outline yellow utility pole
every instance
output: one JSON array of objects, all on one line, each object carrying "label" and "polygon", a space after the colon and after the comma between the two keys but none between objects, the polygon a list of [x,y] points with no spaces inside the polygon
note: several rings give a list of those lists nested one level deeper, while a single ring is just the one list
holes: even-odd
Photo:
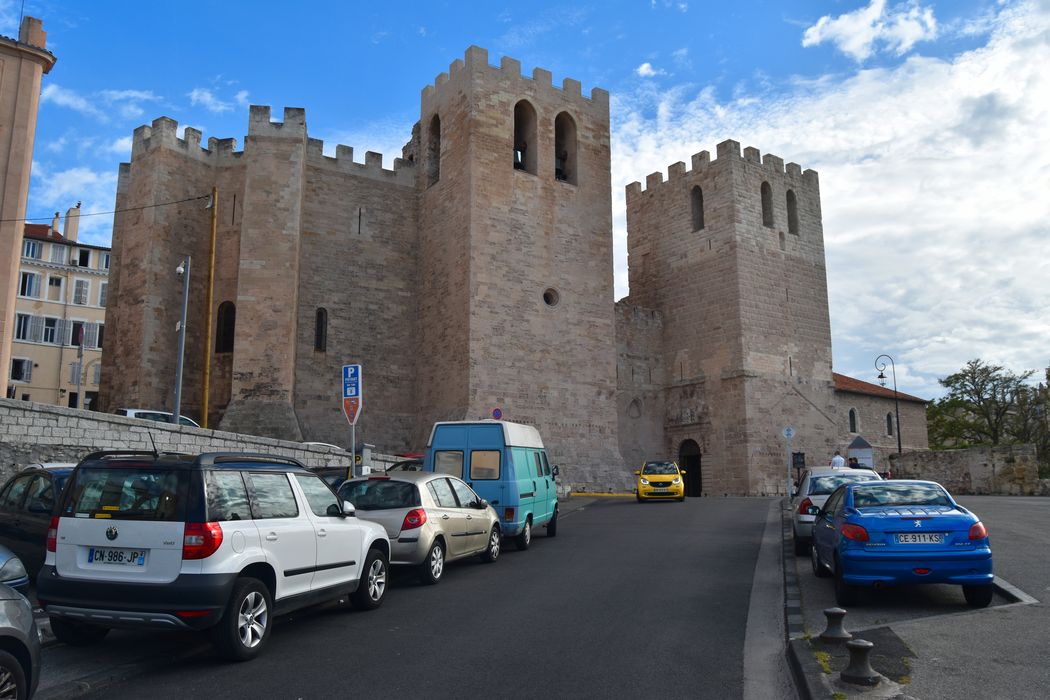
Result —
[{"label": "yellow utility pole", "polygon": [[210,247],[209,251],[208,278],[206,297],[206,314],[202,389],[201,412],[201,428],[208,428],[209,394],[210,374],[213,339],[212,335],[213,321],[213,297],[218,211],[218,188],[213,186],[210,200],[211,216]]}]

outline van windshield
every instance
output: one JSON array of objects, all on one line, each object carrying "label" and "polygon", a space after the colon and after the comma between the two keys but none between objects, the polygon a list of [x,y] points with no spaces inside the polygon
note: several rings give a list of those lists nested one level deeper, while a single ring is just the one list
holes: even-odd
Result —
[{"label": "van windshield", "polygon": [[64,516],[165,521],[177,521],[183,519],[189,473],[184,471],[157,469],[153,467],[106,466],[80,468],[75,471],[66,503]]}]

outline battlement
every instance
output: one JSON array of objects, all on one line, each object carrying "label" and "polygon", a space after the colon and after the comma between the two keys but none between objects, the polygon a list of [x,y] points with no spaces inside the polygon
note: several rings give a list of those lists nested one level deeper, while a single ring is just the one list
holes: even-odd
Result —
[{"label": "battlement", "polygon": [[423,88],[422,97],[424,101],[430,99],[445,83],[458,78],[463,71],[491,71],[500,73],[502,78],[517,80],[530,80],[540,85],[563,92],[566,96],[608,108],[609,92],[597,87],[591,88],[590,97],[583,96],[581,81],[565,77],[560,88],[553,85],[552,72],[541,68],[534,68],[531,79],[523,75],[520,60],[503,56],[499,66],[489,64],[487,49],[472,45],[466,50],[464,59],[457,59],[450,64],[449,71],[439,74],[435,79],[434,83]]},{"label": "battlement", "polygon": [[236,140],[208,138],[208,148],[201,148],[202,131],[192,127],[185,127],[183,138],[178,138],[177,134],[179,123],[168,117],[160,117],[153,120],[150,126],[142,125],[134,129],[131,159],[133,160],[150,150],[163,147],[184,152],[191,157],[213,163],[217,158],[241,156],[240,152],[235,152]]},{"label": "battlement", "polygon": [[383,154],[371,151],[365,152],[365,160],[363,164],[354,161],[354,148],[340,144],[336,146],[335,157],[324,155],[324,141],[310,138],[307,143],[307,161],[309,165],[322,167],[336,171],[410,187],[414,187],[416,174],[414,164],[402,158],[394,158],[392,170],[383,169]]},{"label": "battlement", "polygon": [[818,181],[817,171],[809,169],[803,171],[797,163],[785,163],[781,157],[769,153],[763,157],[756,147],[745,147],[741,155],[740,143],[733,140],[725,140],[716,146],[716,158],[712,160],[708,151],[701,151],[691,157],[692,168],[687,170],[684,162],[679,161],[668,167],[666,181],[662,172],[655,172],[647,175],[644,189],[641,183],[636,181],[628,184],[625,189],[628,203],[645,192],[652,193],[664,185],[678,185],[684,179],[727,161],[742,161],[751,163],[769,172],[771,177],[783,177],[793,180],[800,180],[800,186],[816,186]]},{"label": "battlement", "polygon": [[271,122],[271,106],[255,105],[250,105],[248,136],[266,136],[290,138],[305,138],[307,132],[305,108],[284,107],[284,122]]}]

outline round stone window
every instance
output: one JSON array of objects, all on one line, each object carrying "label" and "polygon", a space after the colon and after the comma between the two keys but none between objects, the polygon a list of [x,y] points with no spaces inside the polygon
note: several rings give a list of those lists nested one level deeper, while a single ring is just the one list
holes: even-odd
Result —
[{"label": "round stone window", "polygon": [[559,303],[560,297],[557,291],[553,288],[549,288],[543,292],[543,299],[545,304],[550,307],[554,307]]}]

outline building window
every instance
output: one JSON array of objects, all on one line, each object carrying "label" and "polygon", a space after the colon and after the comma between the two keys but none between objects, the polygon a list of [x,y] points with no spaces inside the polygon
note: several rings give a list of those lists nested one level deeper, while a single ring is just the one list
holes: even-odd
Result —
[{"label": "building window", "polygon": [[101,253],[100,269],[106,270],[110,270],[111,260],[111,253]]},{"label": "building window", "polygon": [[70,364],[70,372],[69,383],[74,385],[78,384],[81,377],[81,364],[78,362],[74,362]]},{"label": "building window", "polygon": [[235,306],[232,302],[227,301],[222,303],[218,306],[215,353],[225,353],[232,352],[234,347],[235,317],[236,313]]},{"label": "building window", "polygon": [[691,193],[692,219],[693,231],[700,231],[705,227],[704,218],[704,206],[702,189],[698,186],[693,186]]},{"label": "building window", "polygon": [[849,433],[857,433],[857,415],[855,409],[850,409],[848,414],[849,424]]},{"label": "building window", "polygon": [[761,189],[762,222],[764,226],[772,228],[774,223],[771,187],[768,182],[762,182]]},{"label": "building window", "polygon": [[85,323],[81,321],[69,321],[70,334],[67,344],[75,347],[79,347],[84,344]]},{"label": "building window", "polygon": [[81,267],[90,267],[90,250],[86,249],[80,249],[78,252],[78,260],[77,265]]},{"label": "building window", "polygon": [[59,342],[60,334],[58,333],[59,319],[55,318],[45,318],[43,326],[42,341],[51,344],[62,344]]},{"label": "building window", "polygon": [[20,296],[32,298],[40,298],[40,276],[38,273],[26,272],[21,272],[19,291]]},{"label": "building window", "polygon": [[797,199],[795,194],[792,190],[788,190],[786,194],[786,200],[788,219],[788,227],[789,233],[795,234],[799,234],[799,223],[797,205]]},{"label": "building window", "polygon": [[886,416],[886,427],[887,435],[892,436],[894,435],[894,429],[893,414],[889,412]]},{"label": "building window", "polygon": [[318,308],[316,312],[315,321],[315,330],[314,349],[325,353],[327,344],[327,328],[328,320],[327,311],[323,308]]},{"label": "building window", "polygon": [[555,120],[555,179],[577,185],[577,131],[575,121],[566,111],[558,114]]},{"label": "building window", "polygon": [[15,339],[25,341],[30,339],[31,316],[27,314],[17,313],[16,316],[16,322]]},{"label": "building window", "polygon": [[64,278],[60,276],[48,276],[48,286],[47,297],[49,301],[61,302],[64,301],[63,294]]},{"label": "building window", "polygon": [[89,348],[96,348],[100,347],[98,337],[100,325],[96,323],[87,323],[84,328],[84,347]]},{"label": "building window", "polygon": [[67,251],[66,246],[55,243],[50,244],[50,262],[58,264],[66,264],[67,259]]},{"label": "building window", "polygon": [[23,247],[23,257],[27,258],[38,259],[39,261],[42,257],[43,244],[37,241],[25,240]]},{"label": "building window", "polygon": [[100,286],[98,304],[101,307],[105,308],[106,306],[108,286],[108,282],[101,282]]},{"label": "building window", "polygon": [[536,140],[537,124],[536,111],[529,102],[522,100],[515,105],[513,119],[513,166],[515,170],[523,170],[533,174],[537,174],[537,161]]},{"label": "building window", "polygon": [[74,280],[74,285],[73,304],[78,305],[86,305],[88,301],[89,287],[89,280]]},{"label": "building window", "polygon": [[104,324],[97,324],[97,334],[96,347],[101,350],[103,348]]},{"label": "building window", "polygon": [[439,116],[435,114],[431,121],[428,133],[427,160],[427,177],[428,187],[438,182],[440,178],[441,136],[441,125]]},{"label": "building window", "polygon": [[27,382],[31,380],[32,368],[32,360],[21,358],[13,358],[11,367],[10,380],[17,381]]}]

